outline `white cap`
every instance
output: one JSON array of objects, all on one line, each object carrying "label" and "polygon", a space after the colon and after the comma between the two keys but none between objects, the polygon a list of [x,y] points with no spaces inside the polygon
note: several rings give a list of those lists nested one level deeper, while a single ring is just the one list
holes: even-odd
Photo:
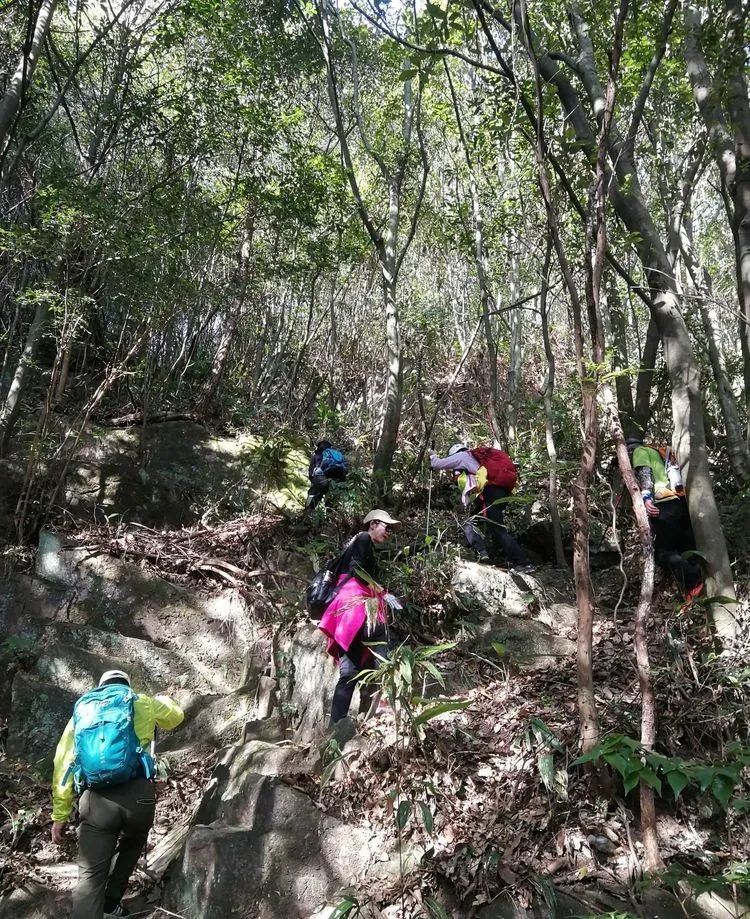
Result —
[{"label": "white cap", "polygon": [[465,451],[468,449],[466,445],[462,443],[454,443],[448,451],[448,456],[452,456],[460,452]]},{"label": "white cap", "polygon": [[378,521],[388,525],[396,529],[401,526],[401,522],[393,518],[387,511],[380,509],[374,509],[367,514],[364,519],[364,523],[367,524],[373,521]]},{"label": "white cap", "polygon": [[131,686],[130,678],[127,673],[121,670],[110,670],[103,673],[101,677],[98,685],[101,686],[108,682],[116,679],[125,680],[128,686]]}]

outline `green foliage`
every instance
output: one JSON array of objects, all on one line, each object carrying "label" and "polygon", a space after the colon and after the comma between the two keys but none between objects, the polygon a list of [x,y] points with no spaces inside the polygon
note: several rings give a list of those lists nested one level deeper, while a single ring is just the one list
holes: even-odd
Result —
[{"label": "green foliage", "polygon": [[443,675],[431,658],[456,646],[454,642],[437,645],[412,648],[405,644],[400,645],[377,670],[365,670],[359,680],[364,683],[377,685],[396,712],[405,715],[407,725],[419,740],[424,739],[424,723],[444,714],[465,709],[470,703],[462,700],[452,699],[434,701],[422,697],[423,687],[433,679],[442,687],[446,686]]},{"label": "green foliage", "polygon": [[732,795],[741,778],[743,769],[750,764],[750,749],[733,742],[727,746],[727,753],[732,754],[732,759],[716,764],[707,764],[694,761],[687,761],[677,757],[667,757],[652,751],[647,751],[634,739],[618,734],[612,734],[589,753],[578,758],[572,765],[581,765],[587,763],[605,763],[615,769],[621,776],[625,793],[630,793],[641,781],[650,786],[661,796],[666,783],[677,798],[690,783],[696,785],[701,792],[709,791],[724,809],[729,808]]},{"label": "green foliage", "polygon": [[515,742],[520,749],[533,753],[536,757],[538,771],[544,785],[548,792],[561,800],[567,800],[568,775],[566,767],[556,763],[554,757],[555,753],[565,755],[565,749],[559,739],[544,721],[537,717],[532,717],[524,727]]}]

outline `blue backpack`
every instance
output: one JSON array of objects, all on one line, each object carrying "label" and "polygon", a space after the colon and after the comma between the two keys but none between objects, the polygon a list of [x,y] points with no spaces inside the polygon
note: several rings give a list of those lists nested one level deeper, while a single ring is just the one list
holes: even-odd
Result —
[{"label": "blue backpack", "polygon": [[320,467],[325,475],[337,474],[345,476],[348,471],[347,463],[344,454],[340,451],[332,447],[324,448],[321,459]]},{"label": "blue backpack", "polygon": [[134,703],[136,696],[130,687],[120,684],[110,684],[89,691],[79,698],[75,704],[73,714],[73,726],[76,757],[66,775],[73,774],[76,790],[88,787],[97,788],[124,783],[141,775],[149,779],[154,776],[154,765],[152,757],[142,749],[134,729]]}]

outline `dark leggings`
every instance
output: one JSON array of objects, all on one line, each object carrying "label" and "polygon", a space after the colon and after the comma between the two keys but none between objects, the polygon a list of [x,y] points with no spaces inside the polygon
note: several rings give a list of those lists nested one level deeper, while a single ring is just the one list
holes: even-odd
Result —
[{"label": "dark leggings", "polygon": [[676,498],[659,502],[656,505],[659,510],[659,516],[649,518],[654,538],[655,563],[671,572],[681,590],[686,593],[694,588],[703,580],[702,572],[695,556],[686,559],[682,557],[683,553],[695,549],[695,541],[688,510],[686,498]]},{"label": "dark leggings", "polygon": [[511,565],[525,565],[530,563],[525,551],[504,525],[505,504],[502,499],[509,497],[511,493],[502,487],[487,484],[472,506],[472,518],[465,524],[464,531],[469,544],[480,556],[489,555],[492,561],[496,562],[503,558]]},{"label": "dark leggings", "polygon": [[[388,630],[384,623],[378,623],[369,634],[366,622],[359,631],[346,653],[342,652],[339,658],[339,668],[340,674],[333,696],[331,712],[331,722],[335,723],[347,717],[357,680],[362,670],[376,668],[380,665],[379,657],[386,658],[389,649]],[[362,686],[362,692],[371,697],[374,690],[370,685]],[[379,656],[374,656],[373,652]]]}]

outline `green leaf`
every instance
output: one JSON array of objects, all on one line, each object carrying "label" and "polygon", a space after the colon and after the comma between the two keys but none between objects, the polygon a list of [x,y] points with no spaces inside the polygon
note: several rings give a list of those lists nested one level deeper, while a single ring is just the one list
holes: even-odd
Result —
[{"label": "green leaf", "polygon": [[399,830],[403,829],[407,822],[412,810],[412,805],[411,801],[404,800],[399,803],[396,815],[396,822]]},{"label": "green leaf", "polygon": [[420,647],[417,651],[417,655],[421,660],[452,649],[456,647],[456,642],[448,642],[442,644]]},{"label": "green leaf", "polygon": [[422,711],[414,720],[414,725],[420,725],[434,718],[446,713],[465,710],[470,704],[470,701],[450,700],[449,701],[441,702]]},{"label": "green leaf", "polygon": [[657,794],[661,795],[662,787],[662,783],[660,779],[653,770],[646,766],[640,769],[638,775],[641,780],[656,790]]},{"label": "green leaf", "polygon": [[428,672],[432,675],[443,688],[445,687],[445,683],[443,674],[440,671],[432,662],[428,661],[424,661],[423,665]]},{"label": "green leaf", "polygon": [[350,897],[346,897],[337,904],[334,910],[330,915],[330,919],[344,919],[354,909],[358,909],[359,905],[358,901]]},{"label": "green leaf", "polygon": [[676,798],[678,798],[681,792],[689,783],[689,777],[683,772],[679,770],[674,770],[666,773],[666,778]]},{"label": "green leaf", "polygon": [[491,645],[496,654],[500,657],[504,657],[506,652],[505,647],[502,643],[496,641],[492,641]]},{"label": "green leaf", "polygon": [[537,766],[543,782],[548,791],[554,792],[555,784],[555,775],[553,757],[552,753],[540,753],[537,757]]},{"label": "green leaf", "polygon": [[608,764],[616,769],[624,778],[631,770],[631,764],[620,753],[611,753],[603,755],[603,758]]},{"label": "green leaf", "polygon": [[431,915],[432,919],[450,919],[450,918],[444,908],[432,897],[427,897],[426,902]]},{"label": "green leaf", "polygon": [[724,809],[728,808],[729,802],[736,783],[724,776],[717,776],[711,786],[711,792]]},{"label": "green leaf", "polygon": [[418,74],[418,70],[413,68],[402,69],[399,76],[402,81],[406,81],[411,79]]},{"label": "green leaf", "polygon": [[635,789],[639,782],[640,775],[640,771],[638,770],[630,773],[624,777],[623,784],[624,792],[626,795]]},{"label": "green leaf", "polygon": [[424,802],[420,802],[419,804],[421,812],[423,824],[428,833],[432,833],[434,823],[433,819],[433,815],[428,805]]}]

